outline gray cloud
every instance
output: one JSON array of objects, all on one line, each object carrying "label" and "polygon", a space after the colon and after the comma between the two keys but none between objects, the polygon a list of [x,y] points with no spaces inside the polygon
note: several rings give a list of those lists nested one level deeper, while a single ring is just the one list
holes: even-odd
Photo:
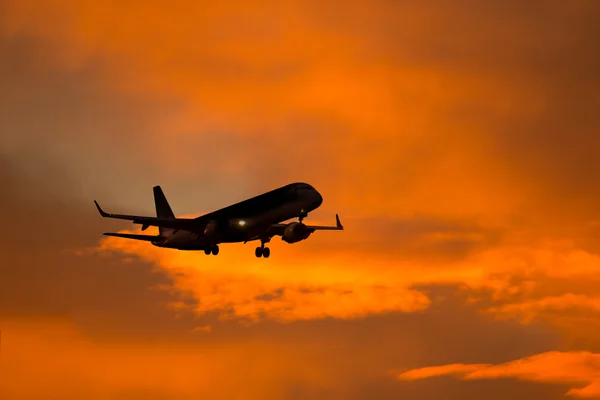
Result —
[{"label": "gray cloud", "polygon": [[[93,247],[101,234],[110,224],[99,217],[92,203],[83,204],[71,188],[76,186],[67,172],[58,165],[36,159],[45,168],[38,174],[25,173],[5,158],[0,158],[0,184],[3,193],[0,199],[0,207],[3,211],[3,227],[0,239],[3,261],[0,270],[0,317],[66,317],[93,334],[110,333],[120,335],[135,334],[144,337],[167,334],[193,327],[198,322],[190,319],[175,321],[172,312],[166,309],[168,302],[187,299],[154,288],[171,284],[170,279],[148,264],[137,259],[129,260],[84,253],[78,255],[75,251]],[[20,159],[27,165],[29,159]],[[54,191],[60,187],[60,196]]]}]

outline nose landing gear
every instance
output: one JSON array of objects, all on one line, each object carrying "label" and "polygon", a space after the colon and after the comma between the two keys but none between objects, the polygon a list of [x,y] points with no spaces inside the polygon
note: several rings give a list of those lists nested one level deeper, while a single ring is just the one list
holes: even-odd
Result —
[{"label": "nose landing gear", "polygon": [[303,219],[307,217],[308,215],[308,213],[303,210],[301,210],[298,216],[299,222],[302,223]]}]

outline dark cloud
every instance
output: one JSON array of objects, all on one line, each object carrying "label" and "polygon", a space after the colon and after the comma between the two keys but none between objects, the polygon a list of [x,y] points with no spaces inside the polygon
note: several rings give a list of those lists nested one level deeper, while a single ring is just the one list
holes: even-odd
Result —
[{"label": "dark cloud", "polygon": [[346,227],[346,235],[341,243],[334,235],[323,233],[316,233],[306,245],[313,252],[329,252],[335,249],[341,251],[351,249],[352,252],[370,254],[383,252],[402,261],[414,261],[427,262],[439,265],[447,265],[451,262],[460,261],[478,253],[500,245],[506,233],[504,228],[497,228],[485,226],[479,222],[476,217],[456,217],[425,215],[415,215],[407,218],[390,217],[368,218],[344,218],[342,222]]},{"label": "dark cloud", "polygon": [[115,94],[105,89],[106,77],[102,59],[94,59],[70,69],[63,69],[51,61],[62,49],[51,42],[29,37],[24,34],[0,36],[0,52],[3,62],[0,66],[0,85],[4,88],[0,100],[0,129],[3,133],[0,140],[0,148],[4,156],[8,157],[22,169],[36,172],[44,169],[45,165],[38,162],[37,158],[60,160],[63,168],[73,171],[71,175],[80,179],[77,188],[72,188],[76,195],[91,195],[112,194],[117,187],[128,197],[138,185],[150,186],[155,180],[147,181],[148,175],[160,176],[158,165],[146,164],[140,138],[155,130],[148,115],[160,112],[164,114],[171,112],[176,106],[165,100],[160,104]]},{"label": "dark cloud", "polygon": [[[190,186],[190,178],[170,179],[165,190],[169,196],[181,199],[175,205],[177,214],[196,212],[219,205],[215,198],[232,193],[234,197],[245,185],[225,184],[214,166],[219,164],[219,154],[226,152],[241,153],[245,143],[240,141],[238,147],[234,147],[231,133],[220,131],[195,140],[195,136],[173,139],[166,135],[165,122],[186,111],[182,102],[165,95],[159,97],[125,94],[110,86],[110,73],[106,59],[100,56],[88,58],[67,69],[58,62],[53,62],[64,49],[57,43],[19,32],[11,35],[0,35],[0,85],[3,89],[0,98],[0,151],[25,172],[38,173],[46,167],[37,158],[61,160],[61,165],[79,179],[73,194],[90,200],[95,199],[116,202],[131,212],[153,212],[151,187],[158,184],[164,185],[170,172],[168,156],[177,151],[197,147],[203,156],[194,158],[189,170],[194,172],[194,185]],[[219,188],[220,190],[203,191],[202,187]],[[196,193],[198,197],[191,197],[189,192]],[[156,151],[156,146],[161,146],[161,151]]]},{"label": "dark cloud", "polygon": [[281,288],[265,294],[256,297],[255,299],[261,301],[270,301],[275,300],[281,297],[285,292],[285,288]]},{"label": "dark cloud", "polygon": [[[198,322],[191,320],[175,321],[172,312],[166,309],[169,302],[183,300],[178,296],[157,288],[171,285],[171,279],[149,264],[137,259],[128,260],[89,253],[85,249],[93,248],[102,232],[111,226],[115,228],[120,225],[101,220],[92,203],[82,204],[76,193],[76,180],[58,165],[38,159],[34,161],[45,167],[38,174],[24,173],[18,166],[4,158],[0,158],[0,184],[3,193],[0,199],[0,207],[3,211],[3,226],[0,242],[3,258],[0,274],[0,316],[20,318],[35,317],[64,317],[80,325],[92,334],[111,334],[115,335],[134,334],[143,337],[167,334],[187,328],[191,329]],[[60,186],[60,198],[54,191]],[[25,165],[29,159],[20,159]]]},{"label": "dark cloud", "polygon": [[[434,119],[444,121],[440,131],[427,140],[426,145],[434,149],[440,140],[448,144],[445,151],[452,152],[454,143],[482,145],[478,151],[488,167],[480,173],[489,180],[508,179],[513,189],[526,194],[515,214],[528,215],[530,224],[551,225],[557,231],[566,223],[577,224],[588,218],[598,219],[597,206],[600,199],[599,175],[600,129],[600,53],[596,51],[600,28],[600,2],[589,0],[566,2],[553,0],[485,2],[467,0],[463,1],[428,1],[411,4],[389,1],[374,2],[367,9],[358,2],[351,2],[342,10],[321,5],[313,10],[319,25],[351,32],[367,54],[370,63],[385,60],[391,65],[406,65],[421,69],[440,71],[439,79],[434,79],[435,85],[453,100],[440,108]],[[408,170],[401,156],[395,166],[405,181],[415,169],[417,179],[427,180],[426,166],[444,156],[442,152],[429,150],[433,155],[411,164],[422,167]],[[464,89],[454,89],[452,77],[465,83]],[[460,132],[453,132],[458,122],[467,126]],[[398,99],[406,95],[398,88]],[[424,81],[423,92],[430,88]]]},{"label": "dark cloud", "polygon": [[[299,398],[307,394],[314,398],[328,398],[337,397],[353,399],[374,398],[440,399],[474,399],[481,398],[502,399],[508,394],[525,398],[530,394],[540,398],[559,399],[564,393],[564,388],[551,388],[529,384],[497,382],[477,382],[473,385],[458,384],[450,379],[442,379],[435,385],[425,385],[418,382],[396,382],[389,371],[449,363],[461,360],[471,363],[487,363],[504,362],[526,354],[534,354],[556,347],[557,336],[547,331],[543,325],[524,326],[515,321],[495,321],[493,317],[480,314],[477,306],[465,306],[466,297],[453,287],[428,286],[419,288],[435,300],[432,307],[423,312],[410,314],[391,314],[344,321],[330,319],[282,324],[267,321],[245,327],[243,334],[246,340],[253,342],[268,340],[276,348],[291,346],[304,350],[307,359],[324,368],[332,380],[332,387],[312,387],[300,382],[288,382],[281,398]],[[237,337],[238,324],[225,322],[216,327],[214,341]]]},{"label": "dark cloud", "polygon": [[477,306],[482,310],[487,310],[490,315],[502,320],[538,325],[545,324],[559,328],[563,335],[563,346],[571,350],[585,350],[595,352],[600,351],[600,344],[597,339],[597,332],[600,327],[600,304],[598,297],[599,277],[590,255],[584,255],[588,259],[582,265],[589,269],[575,270],[575,264],[561,264],[551,265],[549,270],[525,268],[520,272],[515,272],[507,279],[505,288],[493,294],[484,289],[474,290],[468,292],[478,299]]},{"label": "dark cloud", "polygon": [[[55,58],[66,50],[54,41],[17,32],[0,36],[0,55],[4,62],[0,66],[0,85],[3,89],[0,99],[0,149],[17,164],[27,157],[27,164],[19,166],[24,169],[40,169],[35,157],[61,159],[64,168],[77,170],[79,194],[90,200],[96,198],[116,203],[132,212],[153,212],[150,187],[162,184],[169,199],[173,199],[175,214],[186,214],[212,210],[222,206],[223,202],[232,203],[294,181],[304,181],[321,169],[319,165],[306,161],[309,153],[326,160],[335,150],[322,139],[327,136],[341,141],[343,134],[336,125],[334,129],[319,116],[295,115],[284,121],[270,121],[267,117],[261,124],[245,127],[252,132],[244,136],[226,124],[214,124],[208,114],[205,122],[180,132],[169,126],[189,112],[187,101],[167,95],[125,94],[109,80],[112,66],[103,55],[91,55],[67,69]],[[298,136],[276,135],[263,142],[255,138],[282,131],[297,133]],[[236,165],[247,165],[241,173],[232,172]]]},{"label": "dark cloud", "polygon": [[[476,32],[478,40],[468,42],[479,51],[461,60],[465,67],[473,66],[479,75],[485,70],[479,62],[489,56],[500,55],[490,66],[491,75],[503,80],[509,85],[521,89],[531,103],[517,97],[513,99],[514,109],[492,117],[497,123],[485,152],[508,172],[514,185],[523,185],[531,195],[524,203],[521,212],[539,223],[548,220],[555,224],[569,222],[579,224],[584,219],[598,219],[597,206],[600,196],[600,166],[597,155],[600,150],[600,116],[597,111],[600,105],[600,54],[595,50],[600,32],[600,3],[593,1],[579,1],[567,4],[559,1],[537,1],[528,3],[503,2],[489,7],[494,9],[493,19],[473,20],[473,24],[494,24]],[[488,40],[491,35],[505,35],[505,43],[495,43]],[[489,8],[488,2],[468,11],[475,17],[479,8]],[[496,24],[504,24],[511,29],[492,30]],[[515,30],[518,35],[509,34]]]}]

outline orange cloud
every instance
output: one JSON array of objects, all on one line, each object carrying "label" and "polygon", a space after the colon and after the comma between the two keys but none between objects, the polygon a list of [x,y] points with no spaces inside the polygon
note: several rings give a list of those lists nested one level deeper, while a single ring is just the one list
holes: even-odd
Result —
[{"label": "orange cloud", "polygon": [[[484,298],[489,294],[494,305],[485,306],[485,311],[499,317],[520,317],[526,322],[539,317],[561,327],[561,319],[575,308],[593,312],[600,310],[592,290],[588,295],[576,294],[582,290],[577,283],[600,272],[600,258],[565,244],[539,242],[536,247],[504,245],[477,252],[459,259],[428,263],[417,260],[402,260],[402,254],[387,253],[371,257],[360,249],[332,248],[328,251],[321,250],[323,246],[330,246],[335,238],[315,235],[306,242],[290,246],[275,238],[271,244],[273,255],[269,260],[257,259],[251,254],[254,244],[244,245],[240,244],[224,245],[219,257],[207,257],[201,252],[183,252],[152,247],[145,243],[112,238],[103,239],[98,248],[100,252],[117,252],[127,256],[140,257],[155,264],[172,275],[176,290],[193,296],[199,303],[193,311],[199,314],[218,312],[224,318],[239,318],[257,320],[264,317],[281,321],[290,321],[331,317],[346,319],[389,312],[416,312],[428,308],[431,299],[414,287],[421,285],[456,284],[471,292],[470,301]],[[348,229],[335,239],[344,243],[360,242],[360,233]],[[550,283],[559,278],[563,284],[559,286]],[[433,235],[425,235],[425,243],[430,240]]]},{"label": "orange cloud", "polygon": [[398,380],[415,380],[447,375],[456,375],[465,380],[479,380],[488,379],[511,378],[535,382],[567,384],[573,386],[579,386],[570,389],[566,394],[573,397],[584,398],[600,398],[600,354],[585,352],[558,352],[554,351],[541,354],[497,365],[483,364],[452,364],[444,366],[420,368],[404,372],[397,375]]},{"label": "orange cloud", "polygon": [[[0,28],[4,37],[32,37],[41,49],[30,62],[34,71],[57,70],[75,73],[92,68],[96,74],[83,82],[100,87],[107,99],[125,99],[127,105],[149,97],[169,106],[165,113],[140,109],[149,126],[138,130],[124,124],[133,145],[114,161],[137,167],[144,179],[169,181],[179,188],[171,203],[186,202],[185,211],[195,210],[196,201],[209,201],[215,208],[297,179],[311,182],[324,194],[325,204],[310,220],[337,212],[346,217],[346,232],[316,234],[305,243],[289,246],[275,240],[269,261],[254,259],[251,245],[224,245],[218,258],[153,248],[147,244],[109,238],[101,242],[100,249],[149,261],[173,276],[175,290],[191,294],[198,302],[195,313],[219,312],[223,317],[293,321],[328,317],[352,318],[389,312],[425,311],[431,301],[416,285],[455,284],[465,288],[487,310],[498,316],[513,315],[555,323],[576,308],[597,313],[597,292],[584,284],[597,282],[600,265],[593,226],[600,192],[590,185],[598,168],[595,109],[589,112],[588,88],[595,83],[586,66],[595,65],[582,32],[591,9],[550,2],[543,7],[548,19],[531,18],[502,6],[473,2],[467,7],[454,7],[451,3],[392,6],[387,2],[366,5],[351,1],[341,9],[310,1],[294,4],[236,2],[199,6],[196,2],[176,1],[167,7],[161,2],[8,1]],[[108,174],[105,156],[90,168],[92,155],[102,151],[74,144],[75,170],[85,164],[84,184],[106,183]],[[114,142],[94,132],[84,141],[106,143],[111,155]],[[139,177],[118,178],[122,184],[111,189],[115,197]],[[127,204],[142,205],[128,187]],[[176,302],[170,306],[178,312],[190,306]],[[84,118],[85,132],[98,121]]]},{"label": "orange cloud", "polygon": [[[365,265],[345,264],[340,254],[313,260],[308,265],[304,259],[296,259],[289,248],[277,246],[277,253],[268,260],[254,258],[252,245],[224,245],[219,257],[208,257],[201,252],[183,252],[152,247],[142,242],[120,240],[110,237],[103,240],[99,248],[100,252],[111,251],[139,257],[154,263],[172,275],[177,290],[191,294],[199,301],[194,311],[200,314],[217,311],[225,318],[233,317],[254,320],[266,317],[284,322],[290,321],[331,317],[346,319],[388,312],[411,312],[426,309],[430,300],[422,293],[410,288],[406,281],[390,281],[390,272],[376,267],[372,274],[365,274]],[[376,264],[365,260],[366,265]]]},{"label": "orange cloud", "polygon": [[459,376],[468,374],[490,366],[489,364],[449,364],[449,365],[429,367],[416,369],[404,372],[397,375],[397,379],[404,380],[415,380],[447,375],[457,375]]},{"label": "orange cloud", "polygon": [[[327,187],[327,202],[357,216],[387,215],[395,218],[423,210],[435,215],[481,214],[488,218],[503,218],[530,193],[526,186],[519,185],[486,155],[490,142],[476,122],[465,123],[459,108],[475,99],[479,106],[492,114],[535,114],[544,96],[527,88],[523,80],[501,71],[491,80],[488,72],[475,69],[476,60],[466,59],[464,68],[446,68],[420,52],[432,41],[422,27],[449,26],[444,9],[409,6],[390,14],[389,5],[375,2],[367,9],[359,2],[350,2],[341,10],[332,10],[318,2],[257,4],[235,1],[201,8],[194,2],[178,1],[166,8],[162,2],[127,3],[107,2],[102,4],[68,1],[10,1],[7,10],[6,34],[25,33],[49,42],[59,49],[52,61],[61,68],[78,69],[99,61],[102,66],[102,86],[119,95],[175,99],[179,106],[175,114],[153,115],[155,129],[140,136],[140,147],[160,150],[161,169],[180,179],[199,177],[199,159],[207,159],[212,174],[219,173],[231,181],[243,176],[260,190],[268,188],[261,182],[286,181],[294,176],[307,177],[318,185]],[[221,148],[227,156],[215,158],[214,145],[218,136],[232,138]],[[140,151],[148,165],[158,162],[154,151]],[[470,41],[460,37],[454,45],[459,49],[471,49]],[[372,28],[356,33],[363,22]],[[330,13],[337,15],[331,21],[323,18]],[[253,166],[253,176],[248,178],[249,166]],[[50,63],[52,53],[41,61]],[[488,216],[491,203],[495,214]],[[140,26],[131,21],[145,21]]]},{"label": "orange cloud", "polygon": [[[447,2],[398,5],[376,1],[368,6],[351,0],[342,9],[310,1],[295,3],[229,1],[207,6],[191,1],[175,1],[166,8],[163,2],[92,2],[65,0],[7,1],[2,31],[7,38],[22,35],[35,38],[52,50],[39,56],[39,68],[58,68],[76,72],[93,65],[98,71],[98,84],[114,96],[135,102],[139,97],[173,100],[175,112],[151,112],[152,126],[131,134],[138,140],[135,154],[150,166],[159,163],[166,180],[189,180],[213,174],[245,186],[246,191],[267,189],[272,183],[302,176],[328,188],[326,200],[361,218],[385,215],[393,218],[423,212],[435,215],[473,215],[482,220],[506,223],[509,218],[525,214],[535,221],[577,214],[575,207],[557,207],[546,193],[553,184],[539,178],[536,168],[556,169],[556,152],[574,159],[595,143],[585,135],[587,146],[560,140],[546,140],[528,127],[555,115],[566,97],[557,83],[574,63],[565,63],[563,53],[584,40],[577,28],[593,6],[544,2],[547,19],[530,18],[520,7],[468,3],[468,7],[453,7]],[[566,14],[569,18],[558,31],[552,23]],[[552,138],[570,136],[563,131],[552,131]],[[560,196],[566,203],[577,205],[569,196]],[[532,159],[539,159],[541,167],[530,166]],[[578,65],[596,65],[579,59]],[[590,51],[577,51],[578,58]],[[566,82],[565,88],[580,87]]]},{"label": "orange cloud", "polygon": [[[207,4],[190,1],[150,1],[0,0],[0,50],[9,49],[0,66],[0,85],[9,94],[0,100],[3,148],[35,147],[64,161],[66,169],[78,174],[88,206],[104,186],[107,198],[120,199],[120,207],[152,207],[149,188],[155,184],[172,185],[176,192],[166,191],[177,212],[224,205],[292,181],[310,181],[324,194],[325,202],[312,221],[340,212],[347,227],[343,233],[320,233],[293,247],[274,240],[270,260],[255,260],[252,245],[224,245],[219,257],[157,249],[147,244],[111,238],[99,242],[99,253],[113,252],[129,260],[141,258],[171,276],[174,286],[160,288],[193,296],[197,303],[171,302],[169,312],[219,313],[222,318],[267,319],[285,322],[331,317],[347,319],[392,312],[425,311],[433,300],[417,288],[421,285],[453,284],[464,288],[471,304],[497,316],[543,321],[573,331],[578,339],[585,329],[596,344],[598,330],[572,323],[574,317],[597,321],[600,257],[597,205],[600,201],[597,93],[597,2],[541,2],[534,9],[518,1],[490,2],[433,2],[347,1],[344,7],[319,1],[285,2],[230,1]],[[206,368],[199,353],[181,354],[168,345],[158,350],[110,352],[111,360],[77,333],[66,333],[74,344],[60,346],[66,365],[55,354],[42,352],[48,343],[36,337],[17,343],[22,350],[35,349],[61,373],[95,389],[119,392],[138,386],[175,397],[192,396],[191,382],[199,375],[222,382]],[[494,366],[457,364],[447,368],[462,377]],[[34,221],[4,231],[22,238],[47,215],[35,215]],[[188,332],[196,338],[214,338],[207,324]],[[216,368],[232,367],[225,362],[240,355],[214,354]],[[19,375],[10,375],[13,394],[28,362],[22,361]],[[133,369],[137,365],[150,369],[148,385]],[[74,386],[55,393],[59,397],[85,393]],[[98,363],[100,374],[78,355],[76,349]],[[258,360],[257,371],[264,366],[260,351],[244,353]],[[45,180],[63,201],[51,173]],[[49,298],[55,288],[39,278]],[[588,379],[584,390],[594,391],[597,383]],[[267,398],[269,389],[261,388],[254,397]],[[284,369],[286,361],[273,360],[274,369]],[[185,371],[160,366],[180,363]],[[209,398],[215,390],[201,386]],[[41,377],[47,367],[32,371]],[[162,374],[172,385],[158,381]]]},{"label": "orange cloud", "polygon": [[[2,320],[2,351],[0,397],[5,399],[40,398],[98,399],[117,398],[140,399],[189,399],[201,397],[214,398],[238,398],[241,388],[247,397],[271,399],[284,397],[286,386],[301,382],[309,387],[322,387],[328,384],[328,377],[311,358],[296,354],[293,347],[280,348],[276,353],[271,350],[272,343],[221,343],[220,345],[176,342],[119,341],[110,343],[96,343],[65,320]],[[290,365],[289,360],[292,356],[295,362]]]},{"label": "orange cloud", "polygon": [[597,313],[600,313],[600,298],[596,297],[591,297],[580,294],[567,293],[559,296],[550,296],[537,299],[526,300],[521,303],[513,304],[506,304],[488,309],[488,311],[503,317],[512,316],[510,317],[520,316],[526,322],[531,322],[545,312],[552,311],[559,313],[568,313],[574,309],[582,309]]}]

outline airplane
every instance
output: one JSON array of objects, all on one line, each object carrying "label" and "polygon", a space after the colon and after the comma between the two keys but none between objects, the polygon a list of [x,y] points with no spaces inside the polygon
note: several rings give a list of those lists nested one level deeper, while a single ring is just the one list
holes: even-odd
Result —
[{"label": "airplane", "polygon": [[[102,217],[127,220],[142,225],[142,232],[152,225],[158,227],[159,235],[150,235],[115,233],[103,233],[108,236],[146,241],[157,247],[181,250],[204,251],[206,255],[219,255],[219,243],[236,243],[260,240],[260,246],[255,248],[255,256],[266,258],[270,257],[270,249],[264,246],[275,236],[281,236],[282,240],[289,244],[296,243],[306,239],[317,230],[344,230],[337,213],[335,226],[321,226],[305,225],[302,220],[322,204],[323,199],[319,192],[311,185],[299,182],[286,185],[240,202],[195,218],[176,218],[160,186],[153,187],[156,212],[156,217],[115,214],[105,212],[94,199],[95,204]],[[283,222],[298,217],[298,222]]]}]

